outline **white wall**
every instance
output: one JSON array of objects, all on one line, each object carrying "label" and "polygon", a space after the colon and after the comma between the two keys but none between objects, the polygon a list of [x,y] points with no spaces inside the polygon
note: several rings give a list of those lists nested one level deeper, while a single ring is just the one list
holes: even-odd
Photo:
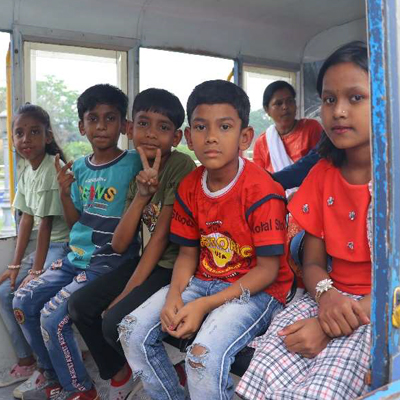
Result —
[{"label": "white wall", "polygon": [[336,49],[342,45],[352,41],[359,40],[366,42],[367,38],[366,25],[366,20],[364,18],[358,20],[328,29],[313,37],[307,44],[304,50],[303,57],[303,62],[312,62],[322,60],[328,56]]},{"label": "white wall", "polygon": [[278,60],[283,62],[299,64],[302,60],[303,50],[307,42],[319,32],[329,27],[355,20],[364,16],[364,0],[309,0],[305,1],[283,0],[178,0],[7,0],[1,0],[0,19],[0,29],[10,30],[14,24],[115,36],[123,38],[138,39],[142,45],[150,47],[160,47],[232,57],[248,56],[266,60]]}]

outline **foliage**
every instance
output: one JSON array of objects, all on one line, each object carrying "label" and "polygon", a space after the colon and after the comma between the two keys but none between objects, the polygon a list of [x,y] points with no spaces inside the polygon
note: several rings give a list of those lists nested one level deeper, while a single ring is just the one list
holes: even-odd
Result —
[{"label": "foliage", "polygon": [[273,122],[265,112],[262,108],[258,110],[250,112],[250,125],[254,128],[255,134],[255,138],[256,138],[268,128]]},{"label": "foliage", "polygon": [[71,142],[65,145],[63,148],[67,161],[71,160],[75,160],[81,157],[82,156],[90,154],[92,152],[92,148],[89,142],[85,141],[74,141],[76,142]]},{"label": "foliage", "polygon": [[197,159],[194,152],[189,149],[186,144],[180,144],[177,146],[177,150],[181,152],[189,155],[194,161],[197,160]]},{"label": "foliage", "polygon": [[50,114],[54,131],[55,131],[57,140],[62,147],[69,142],[80,141],[81,137],[78,130],[78,118],[77,114],[76,101],[79,95],[77,91],[68,89],[63,80],[59,79],[51,75],[46,77],[46,80],[37,82],[37,98],[36,103],[45,109]]}]

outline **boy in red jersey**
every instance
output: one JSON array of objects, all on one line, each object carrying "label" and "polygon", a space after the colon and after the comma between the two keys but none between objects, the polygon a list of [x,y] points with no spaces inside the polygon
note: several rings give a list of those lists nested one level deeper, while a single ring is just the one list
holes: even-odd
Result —
[{"label": "boy in red jersey", "polygon": [[[248,126],[250,106],[248,98],[242,89],[232,83],[218,80],[205,82],[195,88],[188,100],[187,111],[190,127],[184,132],[189,146],[195,153],[202,165],[182,180],[177,193],[172,218],[170,240],[180,245],[180,252],[175,263],[171,285],[160,290],[133,312],[124,318],[120,325],[121,342],[128,361],[133,371],[141,375],[145,389],[152,399],[166,399],[183,400],[186,396],[162,343],[162,339],[169,334],[178,338],[187,338],[196,335],[193,345],[189,347],[186,359],[189,391],[191,400],[204,399],[205,394],[209,399],[232,398],[234,391],[233,383],[229,376],[230,367],[237,353],[255,337],[266,329],[275,313],[282,309],[293,278],[285,259],[286,211],[283,189],[268,174],[254,164],[240,157],[239,153],[249,147],[253,138],[253,129]],[[149,177],[148,185],[154,184]]]}]

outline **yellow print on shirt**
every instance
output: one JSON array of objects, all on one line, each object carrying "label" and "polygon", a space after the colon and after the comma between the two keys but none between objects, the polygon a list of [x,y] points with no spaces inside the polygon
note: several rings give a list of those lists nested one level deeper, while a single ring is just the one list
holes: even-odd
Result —
[{"label": "yellow print on shirt", "polygon": [[200,242],[201,247],[205,247],[209,251],[205,257],[202,257],[202,263],[205,269],[214,274],[224,274],[229,271],[240,268],[242,259],[245,258],[252,257],[253,253],[252,247],[247,245],[241,246],[230,238],[220,233],[212,233],[208,235],[202,235]]}]

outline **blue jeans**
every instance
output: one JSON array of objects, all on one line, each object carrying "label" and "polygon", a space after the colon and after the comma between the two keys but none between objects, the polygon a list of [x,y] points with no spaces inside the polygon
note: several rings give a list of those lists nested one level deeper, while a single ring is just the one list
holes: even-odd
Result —
[{"label": "blue jeans", "polygon": [[92,388],[92,381],[83,364],[80,350],[75,340],[72,328],[72,323],[68,314],[68,299],[71,294],[102,274],[110,271],[110,267],[106,266],[82,269],[76,267],[69,262],[66,257],[58,263],[53,264],[43,275],[29,282],[27,286],[18,290],[15,294],[13,305],[15,315],[28,342],[38,357],[38,365],[45,370],[49,376],[58,379],[63,388],[69,391],[84,391]]},{"label": "blue jeans", "polygon": [[[211,312],[203,323],[192,345],[188,349],[186,360],[186,369],[191,400],[202,400],[206,398],[214,400],[232,399],[234,392],[234,384],[229,375],[231,365],[234,361],[236,354],[246,346],[252,339],[266,330],[274,315],[283,308],[282,304],[263,291],[251,296],[245,290],[240,298],[226,303]],[[184,390],[180,385],[177,375],[162,343],[167,334],[161,330],[160,313],[164,305],[169,286],[167,286],[156,293],[138,308],[123,319],[119,327],[121,343],[128,361],[134,373],[140,375],[145,389],[153,400],[185,400]],[[198,298],[212,295],[225,289],[231,285],[218,280],[208,281],[192,278],[182,295],[182,299],[185,304]],[[204,351],[204,355],[196,356],[191,353],[194,346],[201,347]]]},{"label": "blue jeans", "polygon": [[[13,303],[14,292],[11,288],[9,279],[0,284],[0,315],[10,336],[12,344],[18,359],[20,359],[32,356],[32,350],[26,340],[14,316],[12,303]],[[50,243],[43,269],[47,269],[53,261],[64,258],[70,250],[67,243],[59,242],[60,243],[50,242]],[[23,259],[19,273],[17,277],[15,287],[18,288],[22,281],[28,274],[29,269],[33,267],[35,256],[35,252],[32,252]]]}]

